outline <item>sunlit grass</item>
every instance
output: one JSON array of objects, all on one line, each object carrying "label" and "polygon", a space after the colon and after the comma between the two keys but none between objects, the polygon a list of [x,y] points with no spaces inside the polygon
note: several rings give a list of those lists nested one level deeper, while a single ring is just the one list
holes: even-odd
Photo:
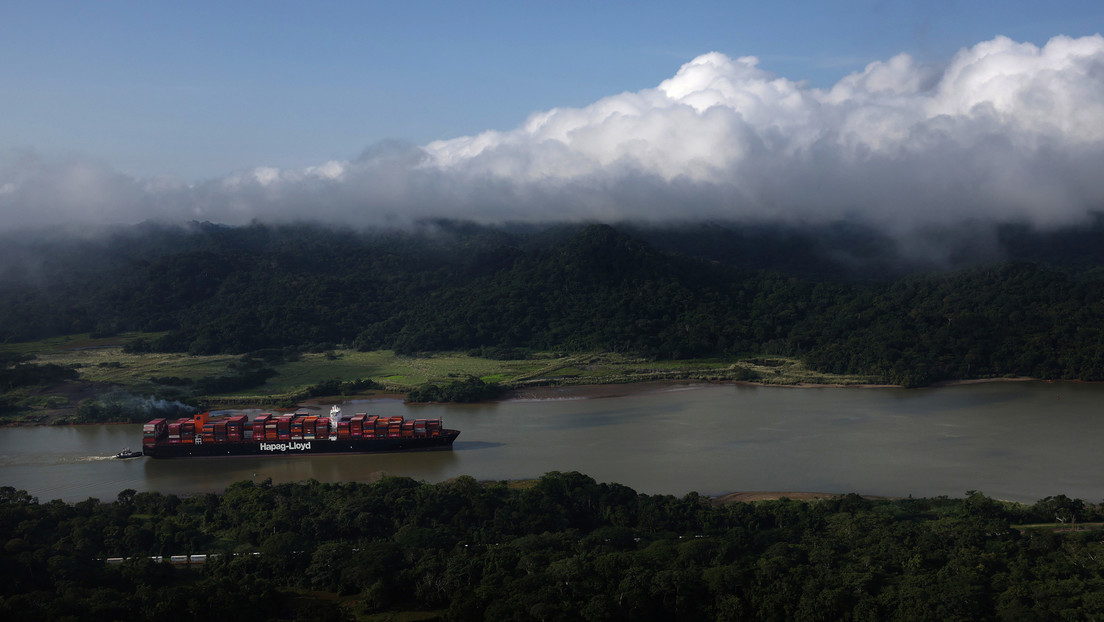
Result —
[{"label": "sunlit grass", "polygon": [[39,355],[36,362],[78,367],[82,379],[95,382],[131,385],[140,382],[148,382],[149,377],[168,376],[196,379],[208,375],[222,373],[228,363],[239,358],[231,355],[197,356],[175,353],[125,354],[118,346],[93,349],[73,350],[63,350],[48,354]]},{"label": "sunlit grass", "polygon": [[[810,370],[798,359],[775,356],[718,357],[659,361],[616,353],[537,353],[524,360],[493,360],[455,352],[408,356],[389,351],[360,352],[353,350],[336,350],[324,353],[304,353],[296,360],[268,364],[278,373],[261,386],[207,398],[213,403],[222,399],[227,403],[293,401],[307,388],[334,379],[345,381],[372,379],[388,391],[405,392],[426,383],[444,383],[472,376],[510,388],[543,385],[607,384],[665,380],[726,381],[752,378],[757,382],[782,385],[805,384],[853,385],[871,383],[868,377],[832,375]],[[53,363],[77,369],[83,381],[120,386],[135,392],[156,392],[162,388],[150,379],[161,377],[197,379],[228,374],[230,365],[242,359],[236,355],[191,356],[180,353],[127,354],[120,346],[139,337],[153,339],[157,334],[128,333],[107,338],[93,338],[85,334],[3,346],[8,351],[35,355],[37,364]]]}]

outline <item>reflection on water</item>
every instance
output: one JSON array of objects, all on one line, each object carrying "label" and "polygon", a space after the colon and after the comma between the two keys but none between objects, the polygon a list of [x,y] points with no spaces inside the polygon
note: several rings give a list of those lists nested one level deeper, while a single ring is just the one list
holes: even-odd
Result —
[{"label": "reflection on water", "polygon": [[276,483],[300,481],[311,479],[330,482],[343,481],[372,481],[383,475],[405,475],[428,481],[438,481],[449,478],[458,460],[452,451],[428,451],[397,454],[361,454],[271,457],[232,457],[203,459],[145,460],[143,465],[147,481],[156,481],[160,489],[168,490],[217,491],[234,481],[248,480],[259,481],[270,479]]},{"label": "reflection on water", "polygon": [[346,411],[413,417],[444,417],[447,426],[463,431],[453,451],[357,455],[113,460],[110,455],[140,442],[140,425],[0,429],[0,484],[23,488],[42,499],[80,500],[92,496],[108,500],[125,488],[181,493],[217,491],[234,481],[371,481],[383,475],[400,475],[435,482],[466,474],[482,480],[528,479],[552,470],[585,472],[601,481],[616,481],[645,493],[710,494],[752,490],[850,492],[898,496],[962,495],[966,490],[980,490],[994,497],[1030,501],[1059,493],[1096,502],[1104,497],[1104,488],[1096,479],[1104,419],[1097,415],[1104,400],[1104,386],[1072,383],[995,383],[921,390],[812,388],[795,389],[726,385],[658,388],[599,399],[574,399],[560,391],[494,404],[407,407],[399,400],[363,400],[347,404]]},{"label": "reflection on water", "polygon": [[476,441],[471,442],[458,441],[454,443],[454,451],[470,451],[490,449],[496,448],[504,446],[504,443]]}]

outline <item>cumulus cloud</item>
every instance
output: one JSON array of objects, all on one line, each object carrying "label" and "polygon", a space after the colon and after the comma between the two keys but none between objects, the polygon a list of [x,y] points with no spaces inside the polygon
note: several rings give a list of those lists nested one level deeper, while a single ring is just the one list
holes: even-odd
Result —
[{"label": "cumulus cloud", "polygon": [[612,95],[583,108],[560,108],[534,113],[520,127],[415,146],[398,143],[377,144],[356,158],[294,170],[260,167],[192,185],[130,178],[101,165],[77,159],[52,163],[27,155],[0,166],[0,211],[8,222],[47,223],[54,219],[116,220],[182,218],[237,223],[255,219],[305,219],[374,224],[437,216],[483,220],[655,220],[720,219],[812,221],[854,218],[896,227],[951,223],[965,219],[1070,224],[1104,205],[1104,36],[1056,37],[1041,47],[1000,37],[964,49],[942,66],[924,65],[904,54],[872,64],[823,90],[767,72],[754,57],[731,58],[715,52],[696,57],[655,88]]}]

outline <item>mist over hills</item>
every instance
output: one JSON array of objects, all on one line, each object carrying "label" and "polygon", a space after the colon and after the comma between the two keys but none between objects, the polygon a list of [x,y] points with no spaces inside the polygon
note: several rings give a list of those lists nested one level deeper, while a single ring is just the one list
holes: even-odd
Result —
[{"label": "mist over hills", "polygon": [[165,334],[142,347],[166,351],[243,353],[268,348],[351,347],[415,352],[449,350],[502,351],[618,351],[659,358],[772,354],[797,356],[823,371],[871,374],[887,382],[913,385],[954,378],[1017,374],[1049,378],[1104,379],[1104,223],[1098,219],[1092,226],[1043,232],[1020,226],[931,231],[929,239],[904,242],[874,230],[846,224],[798,227],[722,224],[659,227],[638,224],[489,226],[444,220],[422,222],[417,228],[358,231],[310,225],[226,227],[205,222],[174,228],[147,224],[92,237],[10,238],[2,245],[0,340],[9,342],[83,332],[153,331]]},{"label": "mist over hills", "polygon": [[[1087,223],[1043,229],[1026,223],[998,223],[974,221],[915,229],[905,235],[850,219],[826,223],[788,223],[720,221],[674,223],[614,222],[611,226],[663,252],[711,261],[746,270],[765,270],[814,280],[871,281],[892,279],[915,273],[942,272],[1006,261],[1035,263],[1078,272],[1104,266],[1104,212],[1093,212]],[[195,250],[268,252],[296,245],[296,239],[330,235],[333,245],[344,245],[350,253],[362,246],[385,246],[401,240],[422,245],[431,258],[457,248],[511,247],[531,250],[564,242],[595,223],[511,222],[489,225],[472,221],[432,218],[397,227],[356,228],[345,225],[320,223],[228,225],[195,221],[178,226],[151,221],[129,226],[108,225],[24,230],[0,233],[0,281],[64,280],[75,275],[127,266],[134,262]]]}]

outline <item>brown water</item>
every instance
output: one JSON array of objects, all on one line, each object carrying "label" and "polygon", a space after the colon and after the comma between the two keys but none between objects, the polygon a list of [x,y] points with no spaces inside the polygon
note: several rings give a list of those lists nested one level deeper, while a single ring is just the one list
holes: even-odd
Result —
[{"label": "brown water", "polygon": [[140,425],[0,429],[0,484],[25,489],[41,499],[112,499],[124,488],[180,493],[218,490],[237,480],[271,478],[275,481],[368,481],[384,473],[436,482],[464,474],[483,480],[531,478],[552,470],[584,472],[600,481],[624,483],[640,492],[682,495],[693,490],[710,496],[735,491],[794,491],[849,492],[894,496],[961,496],[970,489],[998,498],[1029,501],[1060,493],[1098,503],[1104,498],[1100,445],[1104,437],[1104,385],[1029,382],[982,384],[919,390],[814,388],[804,389],[723,385],[660,388],[608,398],[516,400],[482,405],[407,406],[394,399],[347,403],[345,411],[416,417],[444,417],[446,426],[462,430],[453,451],[394,454],[123,461],[108,458],[125,446],[140,446]]}]

